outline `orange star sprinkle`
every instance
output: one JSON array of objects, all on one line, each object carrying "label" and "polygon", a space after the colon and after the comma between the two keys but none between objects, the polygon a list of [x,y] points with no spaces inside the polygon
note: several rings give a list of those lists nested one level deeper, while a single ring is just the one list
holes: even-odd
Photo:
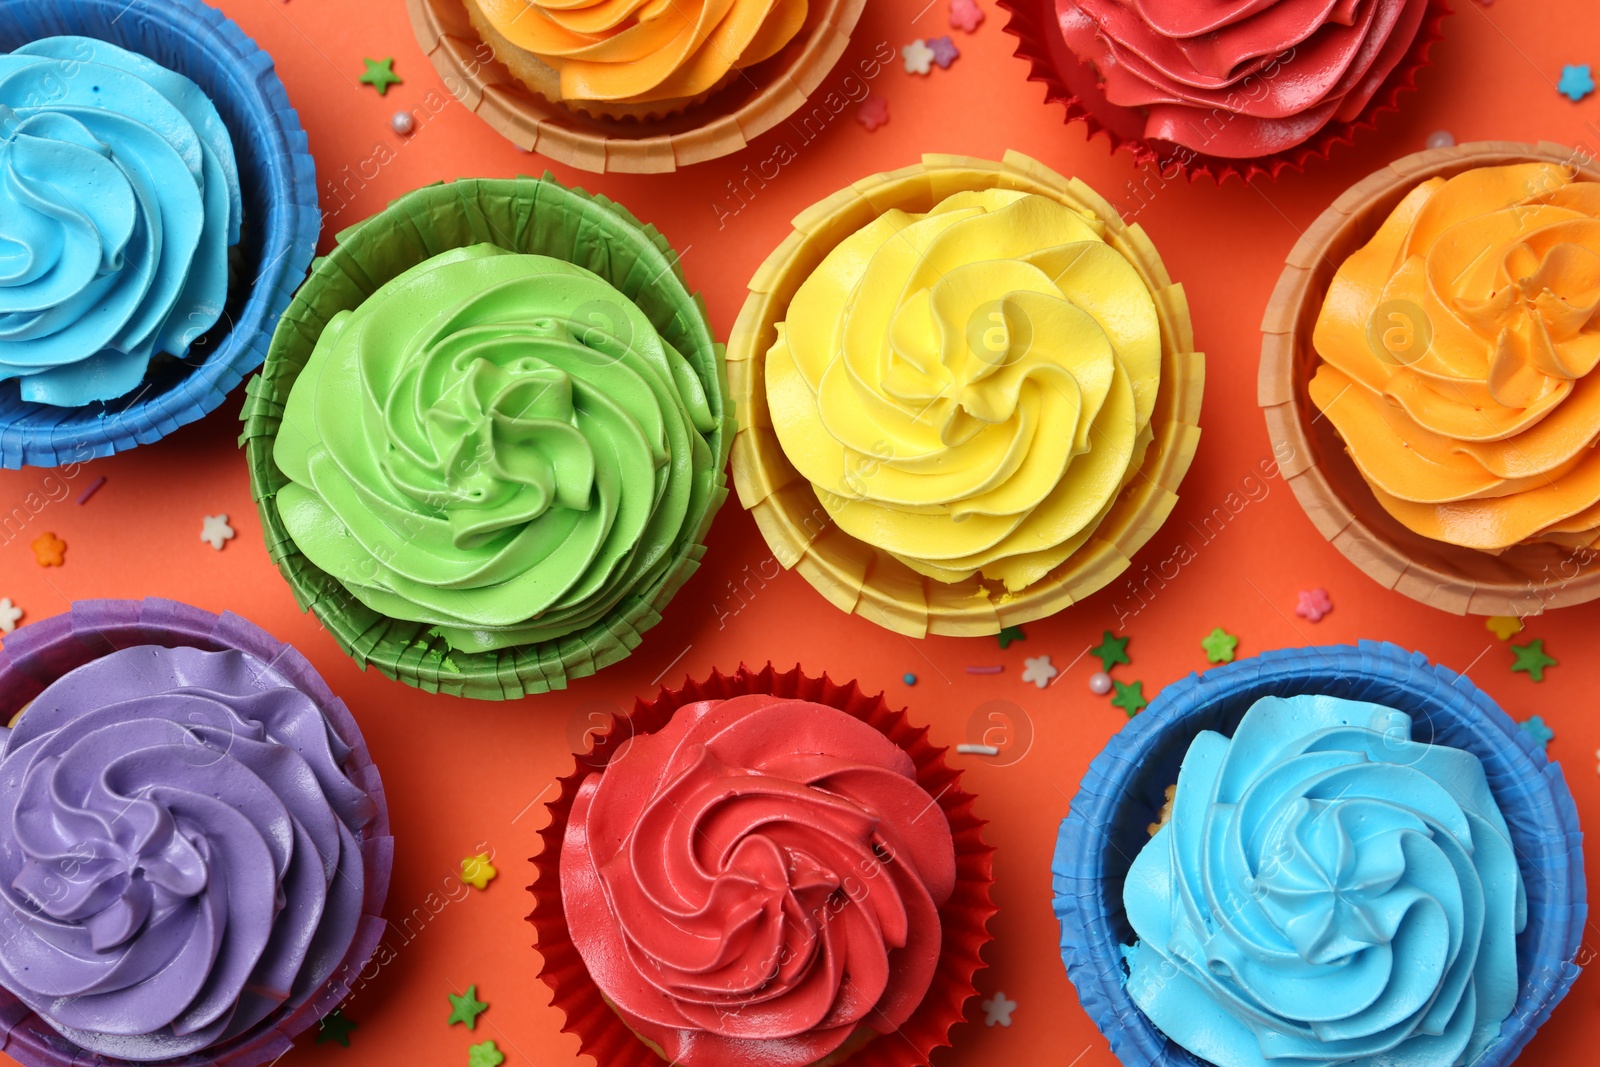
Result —
[{"label": "orange star sprinkle", "polygon": [[46,532],[37,539],[33,541],[31,547],[40,566],[45,567],[58,567],[64,565],[64,555],[67,545],[52,532]]}]

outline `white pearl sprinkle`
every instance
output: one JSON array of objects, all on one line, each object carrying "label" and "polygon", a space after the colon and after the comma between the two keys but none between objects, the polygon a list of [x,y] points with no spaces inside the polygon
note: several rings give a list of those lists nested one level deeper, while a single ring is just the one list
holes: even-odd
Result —
[{"label": "white pearl sprinkle", "polygon": [[1453,134],[1445,130],[1438,130],[1429,135],[1426,142],[1426,146],[1431,149],[1451,147],[1456,144]]},{"label": "white pearl sprinkle", "polygon": [[415,127],[414,119],[411,113],[407,111],[396,111],[389,122],[395,132],[403,136],[411,134]]},{"label": "white pearl sprinkle", "polygon": [[1111,691],[1112,685],[1112,680],[1109,674],[1102,670],[1091,675],[1088,682],[1090,690],[1097,695],[1104,695]]}]

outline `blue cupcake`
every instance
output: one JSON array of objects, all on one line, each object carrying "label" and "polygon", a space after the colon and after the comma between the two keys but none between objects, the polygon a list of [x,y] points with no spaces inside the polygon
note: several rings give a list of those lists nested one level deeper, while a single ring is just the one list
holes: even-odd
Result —
[{"label": "blue cupcake", "polygon": [[1062,956],[1086,1009],[1129,1067],[1261,1067],[1276,1063],[1361,1067],[1503,1067],[1512,1061],[1572,985],[1586,907],[1577,813],[1561,772],[1492,701],[1463,677],[1389,644],[1281,651],[1195,675],[1167,689],[1096,757],[1062,826],[1054,864],[1055,907],[1062,924]]},{"label": "blue cupcake", "polygon": [[267,56],[221,13],[192,0],[0,0],[0,467],[80,462],[155,440],[215,409],[243,376],[261,363],[274,326],[311,259],[320,225],[314,172],[303,131]]}]

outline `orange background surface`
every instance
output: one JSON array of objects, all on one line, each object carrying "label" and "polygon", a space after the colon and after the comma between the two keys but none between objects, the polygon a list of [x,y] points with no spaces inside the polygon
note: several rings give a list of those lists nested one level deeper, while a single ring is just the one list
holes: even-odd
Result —
[{"label": "orange background surface", "polygon": [[[1600,603],[1532,619],[1527,632],[1562,662],[1539,684],[1509,670],[1513,655],[1477,619],[1450,617],[1378,588],[1321,539],[1280,480],[1259,477],[1271,451],[1255,398],[1260,319],[1282,262],[1298,234],[1345,187],[1444,128],[1458,139],[1538,139],[1600,147],[1600,94],[1572,104],[1554,88],[1564,63],[1600,63],[1600,23],[1591,0],[1460,0],[1417,92],[1352,147],[1281,181],[1172,183],[1137,201],[1133,166],[1044,104],[990,0],[979,0],[988,18],[971,37],[947,27],[947,0],[872,0],[829,89],[877,46],[952,33],[962,55],[949,69],[914,78],[894,63],[871,84],[889,103],[891,123],[870,133],[847,112],[741,204],[725,185],[776,151],[783,127],[736,156],[665,176],[598,176],[550,166],[560,179],[609,194],[661,229],[681,253],[690,284],[704,292],[718,336],[727,336],[753,272],[801,209],[855,178],[912,162],[925,150],[996,158],[1012,147],[1088,182],[1143,223],[1190,298],[1198,347],[1208,354],[1202,441],[1175,513],[1113,588],[1027,629],[1027,639],[1002,652],[993,638],[908,640],[832,608],[795,574],[779,574],[754,524],[732,497],[714,524],[704,564],[631,658],[562,692],[499,705],[428,695],[355,668],[311,617],[302,615],[265,551],[237,439],[241,389],[213,416],[154,445],[87,465],[21,536],[0,547],[0,589],[38,621],[82,598],[163,596],[243,615],[303,651],[356,713],[386,782],[397,846],[388,914],[393,959],[346,1004],[358,1026],[349,1049],[304,1039],[282,1064],[466,1064],[468,1044],[494,1038],[511,1067],[564,1067],[580,1059],[537,974],[525,887],[553,778],[568,772],[592,713],[620,711],[656,683],[768,659],[886,690],[945,745],[982,739],[985,703],[1009,701],[1018,739],[1031,729],[1031,747],[1002,761],[959,756],[997,848],[994,935],[979,990],[1018,1002],[1010,1028],[984,1026],[976,1000],[940,1063],[1110,1067],[1117,1062],[1080,1007],[1057,955],[1048,870],[1058,824],[1087,764],[1125,716],[1085,685],[1097,662],[1082,653],[1109,627],[1131,634],[1131,663],[1114,674],[1143,681],[1146,695],[1207,664],[1199,640],[1219,624],[1240,637],[1240,655],[1286,646],[1385,638],[1467,673],[1515,717],[1544,716],[1586,825],[1600,826],[1594,643],[1600,635]],[[444,178],[542,173],[548,162],[516,149],[452,99],[415,41],[401,0],[220,0],[220,5],[273,56],[310,137],[328,217],[322,243],[408,189]],[[1592,1062],[1600,975],[1586,972],[1522,1059],[1551,1066]],[[484,892],[449,901],[462,857],[491,848],[501,875]],[[490,1006],[474,1033],[446,1025],[449,994],[474,983]],[[403,82],[382,97],[357,81],[364,57],[392,56]],[[6,513],[52,474],[0,471],[0,513]],[[1298,591],[1326,586],[1336,608],[1314,626],[1293,613]],[[197,539],[204,514],[227,513],[239,536],[218,553]],[[1064,673],[1045,691],[1020,681],[1024,657],[1049,654]],[[69,544],[63,568],[37,566],[28,543],[48,529]],[[387,124],[397,108],[422,114],[414,136],[402,139]],[[1172,557],[1185,542],[1195,557],[1173,575]],[[76,496],[101,475],[106,484],[82,507]],[[998,677],[966,674],[976,664],[1004,664]],[[1219,507],[1227,522],[1201,525]]]}]

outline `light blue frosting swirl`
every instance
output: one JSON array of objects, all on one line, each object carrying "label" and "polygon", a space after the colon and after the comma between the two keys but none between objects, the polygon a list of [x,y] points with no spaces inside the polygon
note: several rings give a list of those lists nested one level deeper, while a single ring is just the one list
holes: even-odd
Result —
[{"label": "light blue frosting swirl", "polygon": [[1527,922],[1526,896],[1507,828],[1478,758],[1467,751],[1413,740],[1410,716],[1389,707],[1322,696],[1264,697],[1249,709],[1231,739],[1209,730],[1196,737],[1181,766],[1171,819],[1137,855],[1124,885],[1124,909],[1140,941],[1126,951],[1130,997],[1170,1039],[1219,1067],[1286,1067],[1320,1063],[1361,1067],[1452,1067],[1472,1063],[1493,1042],[1514,1005],[1518,987],[1515,938]]},{"label": "light blue frosting swirl", "polygon": [[18,377],[22,400],[75,407],[124,395],[139,386],[156,352],[183,358],[193,340],[211,328],[222,314],[228,286],[228,248],[239,241],[241,196],[233,145],[215,106],[190,79],[109,43],[82,37],[54,37],[30,43],[0,58],[0,381]]}]

